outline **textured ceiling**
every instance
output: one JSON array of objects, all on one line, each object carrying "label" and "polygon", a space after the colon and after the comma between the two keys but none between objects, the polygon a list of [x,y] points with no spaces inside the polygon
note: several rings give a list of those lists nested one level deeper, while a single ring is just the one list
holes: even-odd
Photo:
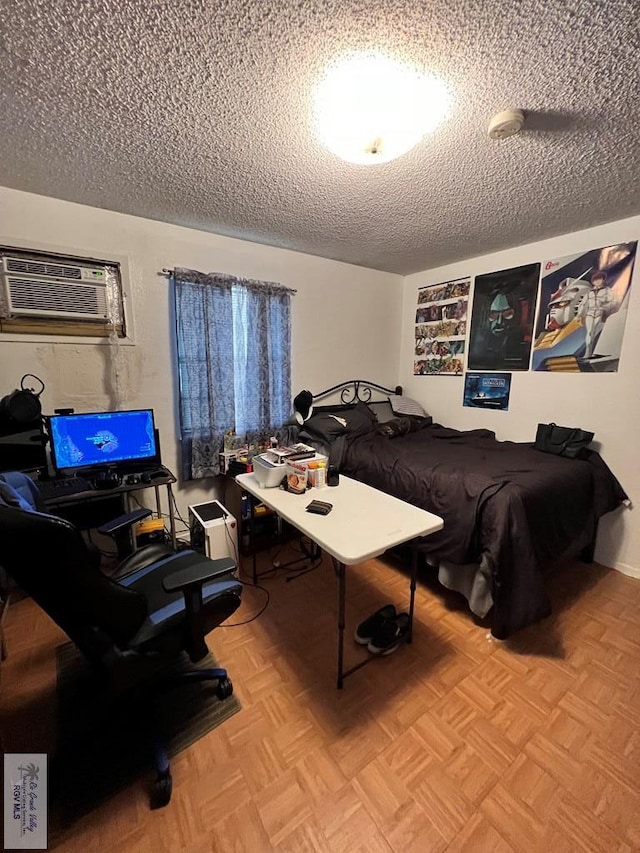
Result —
[{"label": "textured ceiling", "polygon": [[[638,84],[639,16],[635,0],[245,0],[3,0],[0,39],[0,184],[6,186],[404,274],[640,212],[640,88]],[[312,131],[309,94],[327,62],[350,50],[379,48],[444,78],[454,97],[450,118],[408,154],[388,164],[365,167],[343,163],[319,145]],[[490,115],[509,106],[525,109],[528,121],[521,135],[495,143],[485,133]]]}]

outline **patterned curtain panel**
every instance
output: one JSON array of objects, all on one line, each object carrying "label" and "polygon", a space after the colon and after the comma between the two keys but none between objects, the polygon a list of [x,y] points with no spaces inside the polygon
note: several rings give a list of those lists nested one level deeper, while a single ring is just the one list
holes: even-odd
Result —
[{"label": "patterned curtain panel", "polygon": [[291,411],[290,384],[290,298],[293,291],[278,284],[242,279],[220,274],[205,274],[185,269],[176,269],[173,276],[174,283],[181,425],[182,479],[195,479],[219,474],[218,454],[222,448],[225,432],[231,429],[251,443],[266,441],[270,435],[279,434]]}]

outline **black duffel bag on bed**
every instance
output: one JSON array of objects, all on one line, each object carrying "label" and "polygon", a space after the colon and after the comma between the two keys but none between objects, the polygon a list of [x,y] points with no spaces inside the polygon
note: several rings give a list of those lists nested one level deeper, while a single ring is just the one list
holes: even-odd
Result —
[{"label": "black duffel bag on bed", "polygon": [[594,433],[575,428],[559,426],[554,423],[545,424],[539,423],[537,429],[535,444],[535,448],[541,451],[570,458],[584,458],[587,447],[594,438]]}]

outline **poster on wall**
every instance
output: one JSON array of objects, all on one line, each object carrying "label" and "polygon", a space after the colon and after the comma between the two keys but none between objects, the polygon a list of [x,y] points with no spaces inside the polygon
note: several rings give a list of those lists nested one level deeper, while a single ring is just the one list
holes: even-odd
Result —
[{"label": "poster on wall", "polygon": [[463,399],[463,406],[478,408],[508,411],[511,382],[511,373],[480,373],[466,372]]},{"label": "poster on wall", "polygon": [[528,370],[533,334],[535,303],[541,264],[531,264],[524,266],[485,274],[475,277],[467,368],[473,370],[498,370],[521,371]]},{"label": "poster on wall", "polygon": [[470,279],[466,278],[423,287],[418,290],[415,324],[414,357],[414,375],[462,375],[464,360],[468,302],[470,287]]},{"label": "poster on wall", "polygon": [[618,244],[548,261],[543,266],[531,366],[535,371],[568,372],[617,372],[630,297],[631,282],[637,246],[637,242]]}]

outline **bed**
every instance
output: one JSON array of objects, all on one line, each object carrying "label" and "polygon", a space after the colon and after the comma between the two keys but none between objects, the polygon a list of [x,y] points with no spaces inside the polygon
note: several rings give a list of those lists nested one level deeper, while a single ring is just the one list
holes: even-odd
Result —
[{"label": "bed", "polygon": [[428,563],[436,566],[441,583],[464,594],[473,613],[490,619],[492,635],[502,639],[550,614],[551,608],[545,589],[543,569],[554,560],[564,556],[579,556],[586,561],[592,561],[599,517],[617,508],[628,497],[597,451],[587,451],[585,459],[568,459],[537,451],[532,444],[497,440],[490,430],[459,431],[433,422],[429,416],[406,416],[392,410],[389,400],[401,399],[402,388],[388,389],[371,381],[351,380],[314,395],[314,408],[298,436],[329,455],[329,461],[347,475],[443,517],[445,528],[419,544]]}]

